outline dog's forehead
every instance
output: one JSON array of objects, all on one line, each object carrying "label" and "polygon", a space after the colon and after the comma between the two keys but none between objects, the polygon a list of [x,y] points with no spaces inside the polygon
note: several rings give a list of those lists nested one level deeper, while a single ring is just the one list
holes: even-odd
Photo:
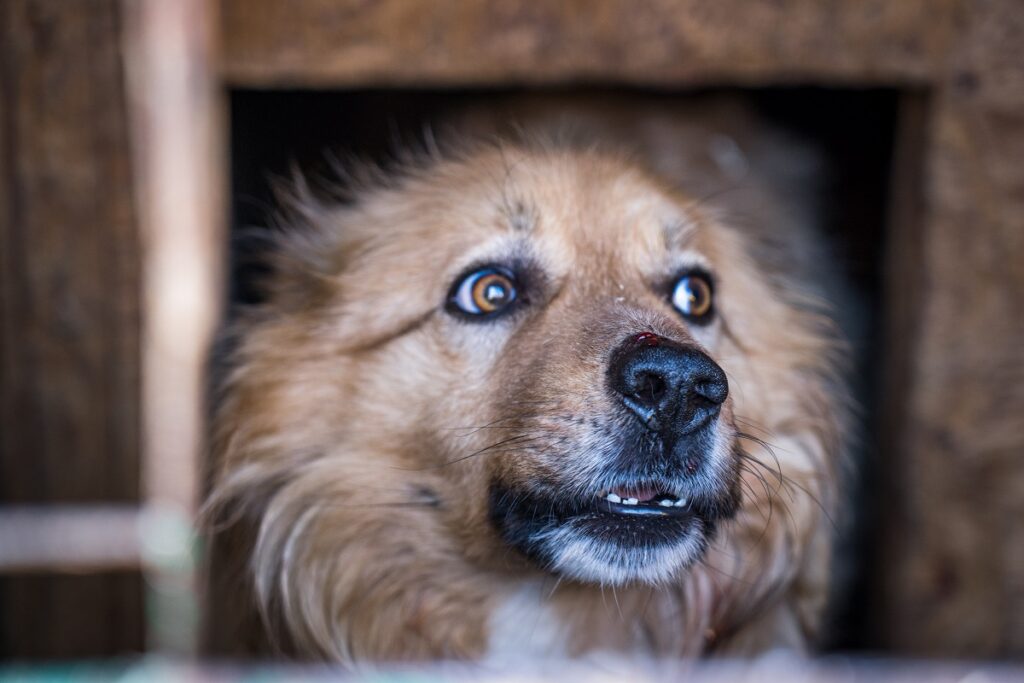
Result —
[{"label": "dog's forehead", "polygon": [[643,281],[677,267],[673,255],[700,247],[707,222],[684,194],[621,157],[593,152],[549,150],[530,152],[503,150],[439,163],[401,185],[372,196],[343,221],[341,253],[348,293],[376,286],[391,291],[393,280],[378,277],[384,271],[402,272],[404,281],[426,301],[468,268],[489,264],[509,265],[525,259],[556,279],[577,273],[592,280],[595,274],[622,282]]},{"label": "dog's forehead", "polygon": [[523,152],[509,161],[507,154],[502,160],[503,172],[499,177],[498,206],[506,232],[522,233],[547,253],[553,255],[563,264],[589,259],[614,260],[626,266],[642,266],[672,250],[684,247],[696,231],[697,217],[690,212],[679,194],[621,157],[593,152],[569,151],[542,153]]}]

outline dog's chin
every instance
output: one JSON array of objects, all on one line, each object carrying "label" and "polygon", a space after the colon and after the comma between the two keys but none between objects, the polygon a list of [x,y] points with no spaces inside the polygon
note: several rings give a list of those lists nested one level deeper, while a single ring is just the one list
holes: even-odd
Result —
[{"label": "dog's chin", "polygon": [[714,535],[720,521],[733,515],[738,504],[738,496],[730,492],[712,500],[688,500],[685,496],[672,493],[672,486],[651,484],[581,496],[523,492],[493,481],[490,491],[490,508],[492,521],[504,541],[517,549],[544,570],[578,581],[606,585],[625,585],[634,583],[659,584],[670,581],[701,558]]}]

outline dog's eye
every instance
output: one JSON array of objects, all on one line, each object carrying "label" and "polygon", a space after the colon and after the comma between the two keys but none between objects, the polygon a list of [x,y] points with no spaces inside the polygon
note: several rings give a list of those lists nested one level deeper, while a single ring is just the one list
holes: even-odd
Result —
[{"label": "dog's eye", "polygon": [[463,313],[476,316],[486,316],[495,314],[507,308],[516,299],[517,293],[515,282],[511,274],[498,268],[488,267],[473,272],[463,278],[456,286],[450,298],[450,304]]},{"label": "dog's eye", "polygon": [[696,322],[705,322],[709,319],[712,312],[712,285],[706,276],[695,273],[690,273],[682,276],[675,284],[672,291],[671,300],[674,307],[685,317]]}]

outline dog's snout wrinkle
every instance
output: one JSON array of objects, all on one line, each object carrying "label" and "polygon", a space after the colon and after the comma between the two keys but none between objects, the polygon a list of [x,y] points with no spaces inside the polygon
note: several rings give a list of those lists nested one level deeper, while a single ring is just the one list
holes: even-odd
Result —
[{"label": "dog's snout wrinkle", "polygon": [[717,415],[728,394],[728,384],[724,371],[701,350],[646,333],[628,338],[614,353],[609,369],[609,382],[613,391],[620,396],[624,404],[649,430],[674,438],[687,435],[702,428]]}]

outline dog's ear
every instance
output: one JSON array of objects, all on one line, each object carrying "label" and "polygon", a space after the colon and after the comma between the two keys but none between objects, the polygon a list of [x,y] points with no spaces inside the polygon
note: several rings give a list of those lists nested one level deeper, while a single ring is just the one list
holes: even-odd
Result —
[{"label": "dog's ear", "polygon": [[278,208],[273,218],[272,250],[267,259],[271,272],[265,284],[265,294],[270,305],[281,311],[292,312],[310,309],[326,302],[336,293],[337,283],[334,277],[344,268],[341,218],[338,204],[331,204],[315,194],[305,176],[293,165],[290,177],[275,179],[271,184]]}]

